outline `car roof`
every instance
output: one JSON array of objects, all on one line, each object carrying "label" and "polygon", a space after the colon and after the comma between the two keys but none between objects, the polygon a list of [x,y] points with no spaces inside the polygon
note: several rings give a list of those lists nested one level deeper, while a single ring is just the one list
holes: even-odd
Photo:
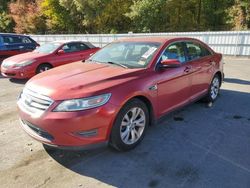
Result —
[{"label": "car roof", "polygon": [[198,40],[194,38],[185,37],[171,36],[165,36],[157,37],[153,36],[149,36],[147,37],[133,37],[121,39],[115,40],[118,42],[153,42],[164,43],[170,40]]},{"label": "car roof", "polygon": [[51,41],[51,43],[63,43],[61,44],[66,43],[79,42],[86,43],[86,41],[74,40],[58,40],[54,41]]},{"label": "car roof", "polygon": [[91,48],[95,48],[95,46],[91,43],[87,41],[73,40],[59,40],[55,41],[48,42],[50,43],[57,43],[62,44],[71,43],[80,42],[78,43],[83,43],[89,47]]},{"label": "car roof", "polygon": [[28,35],[22,34],[8,33],[0,33],[0,36],[21,36],[30,37]]}]

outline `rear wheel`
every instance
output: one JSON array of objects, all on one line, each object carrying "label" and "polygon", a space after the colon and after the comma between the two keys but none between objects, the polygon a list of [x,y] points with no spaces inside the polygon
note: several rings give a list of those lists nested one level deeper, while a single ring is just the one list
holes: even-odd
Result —
[{"label": "rear wheel", "polygon": [[52,66],[51,65],[46,63],[47,64],[42,64],[37,67],[36,73],[38,74],[48,70],[52,68]]},{"label": "rear wheel", "polygon": [[219,75],[217,73],[212,80],[207,96],[205,98],[206,101],[209,102],[214,102],[217,98],[219,94],[221,82],[221,79]]},{"label": "rear wheel", "polygon": [[147,107],[144,102],[138,99],[134,99],[125,104],[125,105],[118,114],[112,129],[110,141],[111,146],[120,151],[124,151],[132,149],[138,145],[140,143],[144,136],[149,123],[149,113]]}]

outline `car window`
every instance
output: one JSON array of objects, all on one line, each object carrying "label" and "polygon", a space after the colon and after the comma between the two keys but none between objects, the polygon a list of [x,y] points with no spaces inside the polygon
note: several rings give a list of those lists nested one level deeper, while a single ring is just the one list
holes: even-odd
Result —
[{"label": "car window", "polygon": [[88,50],[90,48],[88,46],[83,43],[78,43],[79,49],[82,50]]},{"label": "car window", "polygon": [[209,56],[213,54],[210,52],[211,51],[206,48],[200,45],[200,47],[202,51],[202,56]]},{"label": "car window", "polygon": [[189,61],[193,60],[198,59],[205,56],[211,55],[211,52],[207,49],[199,44],[194,42],[187,42],[186,45],[187,45],[188,55],[188,59]]},{"label": "car window", "polygon": [[63,49],[65,53],[70,53],[75,52],[83,50],[81,49],[82,47],[83,46],[79,45],[79,43],[67,43],[69,44],[65,44],[62,48]]},{"label": "car window", "polygon": [[22,37],[22,43],[32,43],[32,41],[27,37]]},{"label": "car window", "polygon": [[3,36],[3,42],[8,44],[21,43],[22,43],[22,41],[21,37],[15,36]]},{"label": "car window", "polygon": [[3,39],[4,38],[0,36],[0,44],[4,43]]},{"label": "car window", "polygon": [[172,59],[177,59],[182,63],[184,63],[186,60],[185,56],[185,52],[183,44],[180,42],[176,42],[178,43],[174,43],[168,46],[163,53],[160,60],[163,61],[161,60]]}]

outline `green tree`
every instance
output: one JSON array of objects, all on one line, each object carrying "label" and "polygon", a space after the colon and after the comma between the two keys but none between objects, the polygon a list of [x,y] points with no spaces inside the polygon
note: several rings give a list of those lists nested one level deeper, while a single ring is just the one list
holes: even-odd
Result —
[{"label": "green tree", "polygon": [[27,1],[22,0],[18,0],[15,2],[11,2],[9,5],[10,15],[13,19],[15,22],[15,26],[14,31],[18,33],[43,33],[46,29],[46,25],[43,23],[45,22],[44,18],[41,13],[40,7],[39,5],[41,0],[25,0]]},{"label": "green tree", "polygon": [[69,33],[73,31],[74,24],[79,24],[70,18],[70,11],[63,7],[58,0],[43,0],[41,3],[41,7],[43,14],[46,18],[46,24],[49,30],[48,32],[51,33]]},{"label": "green tree", "polygon": [[8,13],[8,5],[10,2],[10,0],[0,0],[0,32],[13,32],[14,22],[12,18]]},{"label": "green tree", "polygon": [[245,30],[250,28],[250,1],[248,0],[235,0],[234,5],[228,9],[228,11],[229,17],[228,22],[232,25],[233,29],[238,30]]},{"label": "green tree", "polygon": [[203,0],[202,5],[203,12],[202,15],[202,30],[226,30],[230,29],[230,25],[227,22],[228,18],[227,9],[233,5],[233,0],[219,0],[221,1],[215,0]]},{"label": "green tree", "polygon": [[166,27],[168,27],[169,19],[169,17],[166,12],[166,0],[153,0],[155,1],[149,0],[135,0],[130,8],[130,11],[127,13],[125,15],[132,20],[133,25],[132,27],[133,31],[140,32],[147,32],[162,31],[166,30]]},{"label": "green tree", "polygon": [[105,6],[97,17],[96,19],[96,23],[97,31],[100,33],[111,33],[128,32],[131,26],[131,20],[126,17],[125,15],[129,10],[129,9],[132,4],[132,0],[126,0],[128,1],[120,0],[111,0],[106,2]]}]

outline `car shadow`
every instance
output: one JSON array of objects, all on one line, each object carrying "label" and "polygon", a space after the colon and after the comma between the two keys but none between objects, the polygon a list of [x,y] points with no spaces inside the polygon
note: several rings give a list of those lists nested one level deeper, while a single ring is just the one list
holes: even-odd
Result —
[{"label": "car shadow", "polygon": [[9,81],[13,83],[23,85],[27,83],[28,79],[18,79],[10,78]]},{"label": "car shadow", "polygon": [[244,80],[233,78],[224,78],[224,82],[232,83],[246,85],[250,85],[250,81],[246,80]]},{"label": "car shadow", "polygon": [[[192,187],[195,185],[199,187],[208,183],[208,187],[222,187],[223,185],[230,188],[230,182],[240,182],[237,180],[244,178],[249,179],[239,169],[232,165],[235,160],[244,161],[243,159],[249,160],[250,153],[245,151],[240,139],[233,142],[236,146],[237,150],[233,150],[227,142],[233,137],[230,135],[238,135],[242,136],[247,128],[244,123],[249,123],[249,118],[246,113],[250,106],[249,93],[240,92],[228,90],[221,90],[221,94],[215,104],[208,107],[206,103],[194,103],[185,107],[182,109],[164,116],[157,124],[149,128],[145,137],[141,144],[133,150],[126,152],[118,152],[110,148],[101,148],[96,150],[84,151],[45,150],[56,161],[68,169],[83,176],[87,176],[95,179],[103,183],[117,187],[172,187],[181,186]],[[232,181],[224,181],[223,177],[230,177]],[[222,159],[225,158],[231,161],[230,165]],[[243,118],[235,119],[236,113]],[[217,181],[213,181],[207,182],[207,179],[216,179]],[[216,151],[220,154],[220,158],[215,156]],[[233,159],[236,154],[239,159]],[[222,149],[226,152],[220,153]],[[237,123],[238,121],[242,121],[243,123]],[[218,181],[218,177],[223,179]],[[235,123],[237,126],[234,130]]]}]

